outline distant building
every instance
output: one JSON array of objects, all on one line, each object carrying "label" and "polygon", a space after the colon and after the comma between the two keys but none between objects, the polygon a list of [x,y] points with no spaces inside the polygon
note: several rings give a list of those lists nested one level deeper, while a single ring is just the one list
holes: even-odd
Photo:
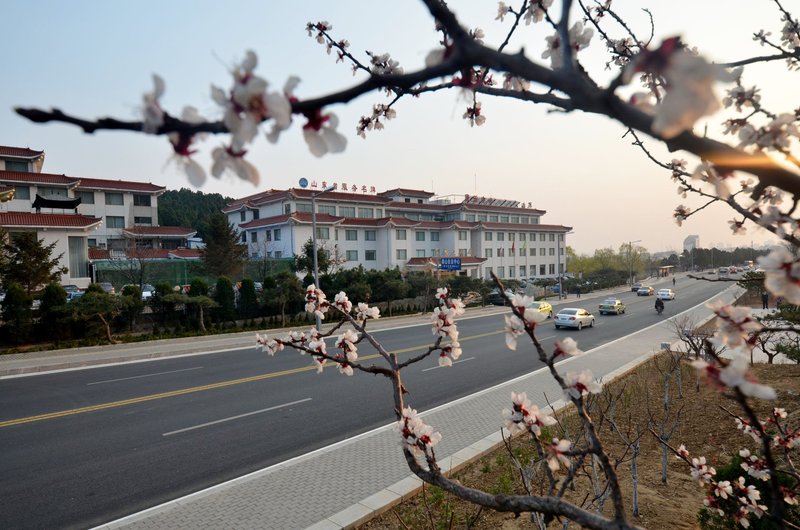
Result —
[{"label": "distant building", "polygon": [[699,235],[689,235],[684,239],[683,246],[684,251],[690,251],[696,249],[700,247],[699,240]]},{"label": "distant building", "polygon": [[443,258],[461,257],[461,275],[489,279],[492,272],[503,278],[552,278],[565,269],[566,234],[572,229],[568,226],[539,223],[545,212],[520,201],[461,195],[456,201],[452,198],[434,198],[431,192],[399,188],[369,193],[354,186],[322,193],[317,189],[273,189],[234,201],[223,209],[231,225],[235,227],[251,258],[288,258],[296,256],[311,237],[312,211],[311,196],[316,193],[317,244],[328,250],[345,269],[361,266],[367,269],[399,268],[403,271],[433,271],[444,268]]},{"label": "distant building", "polygon": [[166,191],[165,187],[143,182],[89,178],[42,172],[45,155],[44,151],[0,145],[0,225],[13,236],[20,232],[35,232],[45,245],[55,243],[54,255],[63,254],[61,265],[68,267],[68,273],[62,276],[62,283],[86,287],[91,281],[90,263],[98,259],[118,259],[128,257],[133,250],[137,258],[145,249],[153,250],[149,254],[167,257],[196,257],[198,251],[186,251],[187,239],[196,235],[195,229],[176,227],[160,227],[158,221],[158,197]]}]

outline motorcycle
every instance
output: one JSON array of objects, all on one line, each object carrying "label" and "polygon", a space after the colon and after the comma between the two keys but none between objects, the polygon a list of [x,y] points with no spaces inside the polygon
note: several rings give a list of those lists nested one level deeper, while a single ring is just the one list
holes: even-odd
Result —
[{"label": "motorcycle", "polygon": [[655,309],[658,315],[661,315],[664,309],[664,305],[663,302],[659,303],[657,302],[655,306]]}]

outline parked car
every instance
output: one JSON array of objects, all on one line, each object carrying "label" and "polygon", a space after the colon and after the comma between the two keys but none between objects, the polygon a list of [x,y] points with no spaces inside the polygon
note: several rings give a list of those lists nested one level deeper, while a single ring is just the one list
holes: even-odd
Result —
[{"label": "parked car", "polygon": [[637,292],[637,296],[650,296],[655,294],[655,291],[653,287],[649,286],[642,286],[635,292]]},{"label": "parked car", "polygon": [[[493,288],[490,292],[487,298],[488,302],[495,305],[505,305],[507,302],[501,294],[498,288]],[[505,290],[506,295],[509,299],[513,297],[515,293],[510,289]]]},{"label": "parked car", "polygon": [[67,293],[66,300],[67,302],[71,302],[81,297],[85,294],[83,291],[68,291]]},{"label": "parked car", "polygon": [[634,292],[639,292],[637,291],[645,285],[641,282],[636,282],[632,284],[631,291]]},{"label": "parked car", "polygon": [[149,284],[144,284],[141,289],[142,300],[144,301],[148,300],[154,296],[156,290],[154,286]]},{"label": "parked car", "polygon": [[116,294],[116,292],[114,286],[109,282],[99,282],[98,285],[108,294]]},{"label": "parked car", "polygon": [[551,304],[545,301],[536,301],[531,303],[527,307],[527,309],[530,309],[546,314],[547,318],[551,318],[553,313],[553,309]]},{"label": "parked car", "polygon": [[599,306],[599,312],[601,315],[610,314],[624,314],[626,310],[626,306],[620,299],[610,298],[603,301]]},{"label": "parked car", "polygon": [[656,295],[658,299],[665,300],[675,300],[675,292],[671,289],[665,288],[663,289],[659,289]]},{"label": "parked car", "polygon": [[551,286],[550,289],[552,293],[556,294],[560,294],[560,286],[557,284]]},{"label": "parked car", "polygon": [[81,290],[77,285],[71,284],[67,284],[69,285],[63,285],[62,287],[67,293],[74,292],[80,292]]},{"label": "parked car", "polygon": [[554,324],[556,329],[560,329],[562,327],[573,327],[580,330],[584,327],[594,327],[594,316],[586,310],[581,308],[563,308],[554,316]]}]

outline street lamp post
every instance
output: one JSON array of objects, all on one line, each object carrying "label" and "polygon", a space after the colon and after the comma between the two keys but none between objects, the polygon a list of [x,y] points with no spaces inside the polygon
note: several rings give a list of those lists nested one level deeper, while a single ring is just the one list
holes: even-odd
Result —
[{"label": "street lamp post", "polygon": [[641,242],[641,240],[637,240],[633,241],[629,241],[628,255],[629,273],[629,285],[631,288],[633,284],[632,275],[632,244],[635,243]]},{"label": "street lamp post", "polygon": [[[316,209],[315,200],[317,196],[332,190],[336,188],[333,184],[311,195],[312,221],[312,243],[313,265],[313,276],[315,287],[319,289],[318,258],[317,254]],[[321,319],[318,313],[316,316],[316,328],[319,332],[321,328]]]}]

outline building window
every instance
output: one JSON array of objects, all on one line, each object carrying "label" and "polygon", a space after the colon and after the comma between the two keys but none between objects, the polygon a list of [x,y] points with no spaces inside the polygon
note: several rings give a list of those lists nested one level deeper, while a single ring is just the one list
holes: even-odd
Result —
[{"label": "building window", "polygon": [[510,218],[510,222],[514,224],[519,224],[520,220],[519,216],[511,216]]},{"label": "building window", "polygon": [[529,224],[529,217],[525,216],[522,216],[520,219],[521,224]]},{"label": "building window", "polygon": [[431,241],[439,241],[440,239],[440,232],[438,231],[433,231],[430,233],[431,239]]},{"label": "building window", "polygon": [[406,240],[406,230],[404,229],[397,229],[396,232],[396,240]]},{"label": "building window", "polygon": [[97,247],[97,239],[95,238],[88,238],[87,241],[89,247]]},{"label": "building window", "polygon": [[241,234],[241,238],[240,238],[242,243],[246,243],[246,232],[242,232]]},{"label": "building window", "polygon": [[418,249],[417,251],[416,249],[416,257],[424,258],[425,256],[425,250]]},{"label": "building window", "polygon": [[555,248],[551,248],[553,247],[549,248],[549,255],[551,256],[555,256]]},{"label": "building window", "polygon": [[119,193],[105,192],[105,205],[123,205],[124,201],[123,200],[123,194]]},{"label": "building window", "polygon": [[559,234],[558,238],[560,242],[561,241],[564,241],[564,234]]},{"label": "building window", "polygon": [[508,240],[511,241],[515,241],[515,236],[516,234],[512,232],[509,232],[508,235]]},{"label": "building window", "polygon": [[526,233],[522,232],[524,233],[519,233],[519,241],[526,241]]},{"label": "building window", "polygon": [[492,248],[485,248],[484,252],[486,258],[492,258],[493,250]]},{"label": "building window", "polygon": [[383,210],[380,208],[376,208],[375,210],[375,214],[377,218],[381,218],[383,215]]},{"label": "building window", "polygon": [[529,255],[531,256],[535,256],[536,254],[536,249],[534,247],[530,247],[529,250]]},{"label": "building window", "polygon": [[257,243],[258,241],[258,233],[254,231],[250,233],[250,239],[251,243]]},{"label": "building window", "polygon": [[142,206],[151,207],[151,196],[144,194],[133,194],[133,202],[134,206]]},{"label": "building window", "polygon": [[474,214],[467,214],[466,216],[466,220],[469,222],[475,222],[476,220],[476,215]]},{"label": "building window", "polygon": [[531,222],[533,224],[539,224],[539,217],[537,216],[533,216]]},{"label": "building window", "polygon": [[19,186],[15,186],[15,194],[14,199],[21,199],[30,200],[30,186],[21,186],[17,185]]},{"label": "building window", "polygon": [[138,217],[134,217],[134,225],[144,225],[151,226],[152,224],[152,217],[140,217],[136,216]]},{"label": "building window", "polygon": [[317,239],[326,239],[326,240],[330,238],[330,229],[327,227],[317,227],[316,231],[316,235]]},{"label": "building window", "polygon": [[550,275],[554,275],[555,273],[555,264],[549,264],[548,269],[549,267],[549,273]]},{"label": "building window", "polygon": [[411,199],[409,198],[405,198],[404,201],[406,203],[410,203],[411,201]]},{"label": "building window", "polygon": [[349,230],[345,230],[345,239],[348,241],[356,241],[357,239],[357,230],[351,230],[347,229]]},{"label": "building window", "polygon": [[461,241],[466,241],[467,239],[467,231],[459,231],[458,234],[458,239]]},{"label": "building window", "polygon": [[325,214],[327,214],[335,216],[336,214],[336,206],[330,205],[319,205],[318,208],[318,213]]},{"label": "building window", "polygon": [[45,187],[39,186],[37,189],[37,194],[45,198],[64,199],[68,198],[67,190],[64,188],[59,188]]},{"label": "building window", "polygon": [[487,215],[485,214],[478,214],[478,221],[481,221],[486,222],[487,220]]},{"label": "building window", "polygon": [[536,274],[536,265],[530,265],[530,273],[531,277],[535,276]]},{"label": "building window", "polygon": [[522,266],[519,266],[519,273],[520,277],[524,277],[526,273],[526,268],[524,265],[520,265]]},{"label": "building window", "polygon": [[106,228],[124,228],[124,216],[106,216]]},{"label": "building window", "polygon": [[487,219],[491,222],[497,222],[498,220],[498,215],[489,215],[489,219]]},{"label": "building window", "polygon": [[277,260],[278,259],[282,258],[282,251],[276,251],[274,252],[274,256]]},{"label": "building window", "polygon": [[374,250],[366,250],[365,253],[365,261],[376,261],[376,251]]},{"label": "building window", "polygon": [[492,273],[492,267],[486,267],[485,269],[485,273],[486,279],[491,279]]},{"label": "building window", "polygon": [[540,272],[539,275],[541,276],[545,276],[546,274],[546,265],[542,264],[539,267]]},{"label": "building window", "polygon": [[508,249],[509,251],[508,255],[512,257],[515,255],[515,247],[513,246]]},{"label": "building window", "polygon": [[504,257],[504,248],[500,247],[498,247],[497,250],[497,257]]},{"label": "building window", "polygon": [[484,233],[484,240],[487,241],[492,241],[493,237],[493,233],[488,231]]},{"label": "building window", "polygon": [[497,241],[504,241],[505,239],[505,233],[503,232],[498,232],[497,235]]},{"label": "building window", "polygon": [[466,257],[468,254],[468,249],[464,248],[460,248],[459,250],[458,248],[458,255],[464,257]]},{"label": "building window", "polygon": [[509,216],[505,215],[506,216],[500,216],[499,221],[503,223],[508,223],[509,221]]},{"label": "building window", "polygon": [[541,256],[545,256],[546,254],[546,249],[544,248],[540,248],[539,251],[539,255]]},{"label": "building window", "polygon": [[69,273],[71,278],[83,278],[89,276],[89,270],[87,256],[87,249],[86,240],[82,237],[72,236],[68,236],[69,268]]},{"label": "building window", "polygon": [[504,278],[505,276],[505,270],[504,266],[499,266],[497,270],[497,276],[501,278]]},{"label": "building window", "polygon": [[553,242],[554,240],[555,242],[555,235],[554,233],[550,233],[549,236],[549,241]]},{"label": "building window", "polygon": [[291,204],[287,203],[285,204],[284,205],[284,213],[286,214],[290,214],[291,212]]},{"label": "building window", "polygon": [[81,199],[81,204],[95,204],[95,199],[94,192],[88,191],[75,191],[75,198]]},{"label": "building window", "polygon": [[407,253],[406,249],[396,249],[396,259],[399,260],[406,260],[407,258]]},{"label": "building window", "polygon": [[424,242],[426,240],[424,231],[416,231],[415,234],[415,240],[418,241],[422,241]]},{"label": "building window", "polygon": [[358,251],[356,250],[347,250],[346,253],[346,260],[349,261],[358,261]]},{"label": "building window", "polygon": [[5,171],[24,172],[28,172],[28,163],[23,161],[10,161],[8,159],[5,163]]},{"label": "building window", "polygon": [[355,207],[350,207],[340,206],[339,208],[339,212],[340,216],[347,217],[355,217]]},{"label": "building window", "polygon": [[246,213],[245,211],[241,211],[240,214],[240,222],[245,222],[246,220]]},{"label": "building window", "polygon": [[542,233],[540,233],[539,236],[539,241],[545,241],[546,239],[546,234]]},{"label": "building window", "polygon": [[372,208],[358,208],[358,217],[361,218],[374,218],[374,209]]},{"label": "building window", "polygon": [[509,266],[509,276],[510,278],[514,278],[515,276],[515,270],[513,266]]},{"label": "building window", "polygon": [[311,213],[312,212],[312,208],[310,203],[296,203],[295,207],[297,212],[307,213]]},{"label": "building window", "polygon": [[562,247],[559,248],[559,253],[560,255],[564,255],[564,248]]},{"label": "building window", "polygon": [[[275,229],[274,232],[274,240],[276,241],[280,241],[281,239],[281,229]],[[277,251],[276,253],[276,257],[278,257],[277,255]]]},{"label": "building window", "polygon": [[365,240],[368,241],[375,241],[376,239],[376,231],[374,230],[365,230]]}]

